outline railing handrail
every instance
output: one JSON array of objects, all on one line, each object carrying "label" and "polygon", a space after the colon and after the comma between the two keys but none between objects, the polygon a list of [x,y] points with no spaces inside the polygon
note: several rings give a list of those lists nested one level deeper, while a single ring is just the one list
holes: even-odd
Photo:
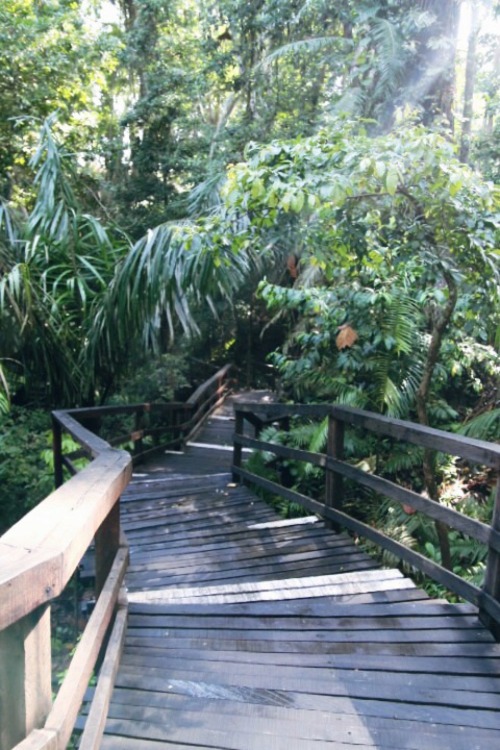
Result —
[{"label": "railing handrail", "polygon": [[110,448],[97,456],[95,460],[78,475],[69,479],[63,486],[57,489],[1,537],[0,542],[0,631],[40,606],[58,596],[70,579],[98,529],[125,488],[131,475],[131,456],[126,452]]},{"label": "railing handrail", "polygon": [[453,455],[500,470],[500,444],[493,443],[402,420],[351,407],[326,404],[272,404],[260,405],[249,402],[238,402],[237,411],[256,415],[264,424],[290,417],[324,418],[330,416],[345,423],[365,428],[378,434],[395,438]]},{"label": "railing handrail", "polygon": [[[233,477],[254,484],[270,492],[302,505],[333,523],[345,527],[393,553],[427,575],[478,606],[481,617],[496,635],[500,636],[500,445],[458,435],[441,430],[349,407],[325,404],[270,404],[262,405],[249,402],[240,402],[235,405],[236,425],[234,439]],[[374,433],[419,445],[432,450],[444,452],[494,469],[497,474],[495,505],[491,524],[482,523],[373,473],[367,472],[343,460],[344,426],[361,427]],[[485,584],[480,588],[466,581],[437,563],[395,541],[343,511],[342,507],[343,493],[342,482],[345,477],[398,503],[407,505],[439,522],[456,529],[488,546],[488,561]],[[326,472],[325,502],[319,501],[268,479],[263,478],[242,467],[242,447],[269,452],[281,458],[303,461],[324,468]],[[243,435],[243,419],[260,429],[266,424],[279,422],[287,426],[291,417],[329,418],[327,453],[315,453]]]},{"label": "railing handrail", "polygon": [[212,386],[224,379],[231,369],[233,365],[229,364],[221,368],[208,379],[198,387],[188,399],[186,403],[191,406],[194,406],[200,402],[207,391],[209,391]]}]

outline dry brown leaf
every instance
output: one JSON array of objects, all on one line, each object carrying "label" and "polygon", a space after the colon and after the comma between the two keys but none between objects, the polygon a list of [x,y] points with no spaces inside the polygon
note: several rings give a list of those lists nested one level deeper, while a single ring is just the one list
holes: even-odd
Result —
[{"label": "dry brown leaf", "polygon": [[287,267],[291,277],[294,279],[298,278],[298,261],[296,255],[290,255],[287,259]]},{"label": "dry brown leaf", "polygon": [[340,327],[340,331],[336,338],[336,344],[338,349],[348,348],[352,347],[354,343],[358,340],[358,334],[348,323]]}]

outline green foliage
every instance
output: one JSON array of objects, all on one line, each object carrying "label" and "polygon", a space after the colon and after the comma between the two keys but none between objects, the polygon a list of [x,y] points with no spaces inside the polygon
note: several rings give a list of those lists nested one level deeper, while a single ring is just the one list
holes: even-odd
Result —
[{"label": "green foliage", "polygon": [[188,364],[182,354],[163,354],[163,355],[145,362],[140,366],[134,368],[131,373],[127,375],[113,400],[122,403],[165,402],[176,400],[180,400],[180,392],[190,385],[187,379],[188,369]]},{"label": "green foliage", "polygon": [[40,142],[30,164],[36,172],[34,183],[37,191],[32,210],[26,218],[2,204],[0,215],[0,243],[3,275],[0,280],[0,306],[4,335],[0,352],[18,363],[13,373],[16,387],[23,385],[30,395],[43,384],[52,403],[73,404],[92,397],[99,371],[106,364],[99,360],[99,353],[89,348],[88,332],[115,270],[116,263],[123,250],[123,237],[112,229],[108,232],[99,220],[84,211],[71,185],[71,161],[55,143],[49,120],[42,128]]},{"label": "green foliage", "polygon": [[496,408],[484,412],[472,418],[460,427],[458,431],[462,434],[467,436],[484,440],[497,440],[500,433],[500,409]]},{"label": "green foliage", "polygon": [[[422,313],[413,300],[393,286],[392,278],[385,289],[381,284],[378,290],[341,287],[336,288],[283,289],[270,285],[263,285],[260,292],[272,310],[280,310],[282,314],[299,315],[299,321],[290,335],[283,352],[272,355],[271,360],[279,372],[284,389],[299,400],[324,400],[386,412],[395,416],[408,414],[418,381],[425,349],[425,342],[419,329]],[[359,337],[359,344],[339,351],[336,344],[339,326],[347,321],[354,327]]]},{"label": "green foliage", "polygon": [[29,189],[29,173],[27,169],[31,150],[40,122],[56,110],[59,114],[59,121],[73,147],[87,148],[98,128],[99,114],[99,92],[106,72],[114,67],[115,52],[109,38],[105,38],[87,23],[78,0],[43,0],[3,0],[0,9],[0,67],[2,74],[0,81],[0,195],[23,202]]},{"label": "green foliage", "polygon": [[13,406],[8,416],[1,416],[0,447],[0,481],[2,485],[2,493],[0,501],[0,535],[53,490],[53,476],[50,465],[46,463],[44,451],[51,445],[50,424],[50,417],[47,412],[39,410],[30,410]]},{"label": "green foliage", "polygon": [[[327,399],[403,417],[412,415],[418,390],[431,366],[433,374],[427,409],[434,424],[448,424],[458,416],[448,401],[450,380],[480,367],[480,360],[498,368],[498,356],[491,347],[498,328],[499,231],[498,192],[454,159],[451,143],[417,125],[378,138],[368,137],[360,125],[339,121],[335,127],[312,138],[248,148],[248,161],[230,169],[223,194],[229,209],[251,216],[246,232],[235,239],[241,248],[250,242],[266,247],[277,228],[292,228],[296,239],[295,253],[300,257],[299,278],[293,289],[263,283],[260,291],[272,312],[287,316],[292,330],[287,343],[272,359],[284,382],[298,400]],[[444,363],[436,360],[439,348],[429,346],[450,304],[451,314],[439,336],[456,324],[449,344],[443,343]],[[340,326],[347,323],[357,332],[358,340],[352,345],[338,350],[335,340]],[[467,392],[474,390],[474,376],[464,380]],[[483,337],[484,347],[473,348],[478,336]],[[460,348],[471,353],[468,359],[458,354]],[[451,357],[459,364],[449,367]]]},{"label": "green foliage", "polygon": [[202,222],[160,225],[134,244],[112,224],[107,225],[83,208],[74,189],[74,162],[55,141],[49,120],[43,127],[39,146],[31,162],[36,171],[35,184],[37,190],[32,210],[27,217],[0,203],[0,318],[4,334],[0,350],[14,390],[24,387],[28,399],[45,399],[50,403],[60,405],[90,404],[109,395],[131,355],[166,345],[179,327],[187,334],[196,334],[199,330],[193,310],[207,304],[215,315],[220,298],[231,299],[247,273],[255,264],[250,255],[234,255],[229,239],[223,233],[225,226],[221,216]]}]

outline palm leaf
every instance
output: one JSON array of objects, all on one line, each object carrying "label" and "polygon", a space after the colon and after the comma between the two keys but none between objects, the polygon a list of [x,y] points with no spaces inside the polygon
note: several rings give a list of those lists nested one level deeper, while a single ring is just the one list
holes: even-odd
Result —
[{"label": "palm leaf", "polygon": [[476,416],[458,428],[457,432],[464,435],[475,438],[485,440],[500,440],[500,408],[494,408]]},{"label": "palm leaf", "polygon": [[266,67],[276,60],[292,54],[303,54],[310,55],[325,49],[337,50],[341,47],[349,46],[351,44],[350,40],[340,36],[325,36],[323,37],[313,37],[291,42],[281,46],[270,53],[261,61],[257,67]]}]

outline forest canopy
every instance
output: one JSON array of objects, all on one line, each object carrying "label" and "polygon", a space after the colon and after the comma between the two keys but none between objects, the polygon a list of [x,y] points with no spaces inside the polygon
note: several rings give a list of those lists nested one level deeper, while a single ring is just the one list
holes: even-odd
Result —
[{"label": "forest canopy", "polygon": [[[5,0],[0,10],[0,221],[1,407],[8,411],[10,401],[41,406],[99,403],[121,393],[138,357],[170,354],[216,362],[231,355],[244,362],[249,383],[271,368],[288,397],[337,400],[437,424],[467,421],[486,412],[495,432],[500,326],[498,312],[499,57],[497,3],[424,0],[305,1],[212,2],[182,0]],[[353,341],[338,348],[336,338],[347,328]]]}]

